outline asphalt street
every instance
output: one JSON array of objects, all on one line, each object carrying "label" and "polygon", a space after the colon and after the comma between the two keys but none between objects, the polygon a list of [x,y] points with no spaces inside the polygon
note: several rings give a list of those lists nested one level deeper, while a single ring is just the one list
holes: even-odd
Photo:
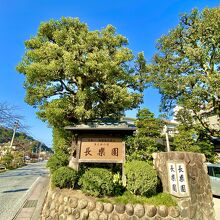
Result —
[{"label": "asphalt street", "polygon": [[0,220],[12,220],[24,203],[26,199],[31,188],[34,184],[39,178],[39,177],[46,176],[48,175],[48,171],[46,168],[46,162],[37,162],[39,163],[30,164],[24,167],[15,170],[7,171],[3,173],[0,174]]}]

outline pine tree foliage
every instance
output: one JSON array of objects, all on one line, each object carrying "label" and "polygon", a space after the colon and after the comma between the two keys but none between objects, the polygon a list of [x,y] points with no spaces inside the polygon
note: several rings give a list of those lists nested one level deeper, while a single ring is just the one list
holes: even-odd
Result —
[{"label": "pine tree foliage", "polygon": [[16,70],[25,75],[26,102],[31,105],[38,108],[38,115],[43,121],[48,121],[50,125],[57,127],[63,126],[72,123],[84,122],[89,119],[108,117],[113,118],[119,118],[123,115],[125,110],[136,108],[142,101],[142,92],[144,88],[144,74],[146,70],[144,55],[140,52],[136,59],[131,50],[127,48],[128,40],[123,36],[116,33],[116,29],[110,25],[100,30],[90,31],[87,24],[83,23],[77,18],[69,18],[63,17],[59,20],[52,20],[40,24],[37,34],[25,42],[26,51],[22,60],[18,65]]},{"label": "pine tree foliage", "polygon": [[154,114],[147,109],[148,108],[144,108],[140,110],[139,110],[137,114],[137,119],[135,123],[135,124],[137,128],[136,134],[133,136],[128,138],[126,144],[126,151],[127,159],[130,160],[142,160],[146,161],[147,160],[151,161],[152,159],[152,153],[157,152],[161,150],[164,150],[164,145],[160,144],[159,140],[161,136],[162,129],[164,124],[162,120],[154,117]]},{"label": "pine tree foliage", "polygon": [[162,95],[162,100],[161,109],[167,112],[177,105],[177,104],[189,110],[191,110],[195,118],[210,134],[214,134],[219,131],[215,130],[210,124],[204,122],[201,110],[210,111],[220,116],[220,61],[220,7],[216,8],[207,8],[200,12],[194,8],[190,14],[183,14],[180,18],[179,24],[167,34],[161,37],[158,41],[157,46],[158,52],[154,55],[149,76],[149,81],[158,89]]}]

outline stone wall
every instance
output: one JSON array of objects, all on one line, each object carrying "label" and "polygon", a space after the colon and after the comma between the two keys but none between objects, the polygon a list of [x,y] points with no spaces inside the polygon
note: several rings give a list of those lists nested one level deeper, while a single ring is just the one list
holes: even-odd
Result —
[{"label": "stone wall", "polygon": [[189,197],[181,198],[176,198],[179,207],[172,207],[148,205],[136,204],[137,205],[127,204],[118,204],[114,205],[109,203],[103,203],[99,201],[95,201],[94,198],[83,196],[78,196],[78,194],[71,190],[67,192],[59,189],[49,190],[45,203],[41,218],[43,220],[73,220],[77,219],[86,220],[139,220],[137,219],[146,220],[157,220],[161,219],[170,220],[215,220],[214,206],[209,178],[207,174],[207,167],[205,163],[205,157],[203,154],[182,152],[165,152],[154,154],[154,165],[162,182],[164,192],[169,192],[168,178],[167,161],[173,161],[184,162],[186,166],[190,195]]},{"label": "stone wall", "polygon": [[63,193],[62,190],[49,190],[42,214],[41,220],[73,220],[77,219],[84,220],[137,220],[157,220],[161,219],[172,220],[177,220],[182,219],[178,207],[172,207],[160,206],[136,204],[137,205],[127,204],[118,204],[114,205],[110,203],[104,203],[90,199],[89,197],[79,198],[76,196],[67,195],[67,193]]},{"label": "stone wall", "polygon": [[180,208],[181,215],[182,219],[208,220],[215,220],[215,215],[213,206],[214,206],[211,189],[209,177],[207,173],[207,166],[205,163],[205,155],[197,153],[181,152],[163,152],[154,154],[154,165],[162,182],[164,192],[169,192],[168,178],[167,163],[168,160],[177,161],[181,161],[185,163],[188,176],[188,180],[190,193],[190,196],[185,198],[178,198],[177,201]]}]

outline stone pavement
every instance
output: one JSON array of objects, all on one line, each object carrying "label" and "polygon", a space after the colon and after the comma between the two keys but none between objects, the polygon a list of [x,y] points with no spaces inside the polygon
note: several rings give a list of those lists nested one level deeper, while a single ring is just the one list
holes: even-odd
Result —
[{"label": "stone pavement", "polygon": [[45,177],[39,177],[38,181],[35,184],[32,188],[30,192],[30,194],[26,200],[22,208],[14,219],[17,220],[39,220],[42,208],[47,191],[48,190],[49,178],[48,176],[43,176]]}]

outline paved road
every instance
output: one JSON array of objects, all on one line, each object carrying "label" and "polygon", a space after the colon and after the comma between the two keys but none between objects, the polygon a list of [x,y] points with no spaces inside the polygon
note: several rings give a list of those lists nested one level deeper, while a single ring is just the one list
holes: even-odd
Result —
[{"label": "paved road", "polygon": [[46,162],[39,162],[34,164],[30,164],[24,167],[18,169],[5,172],[0,174],[0,220],[11,220],[13,219],[15,215],[22,206],[24,202],[28,195],[30,189],[34,184],[37,180],[39,177],[48,175],[48,170],[44,167],[46,166]]}]

